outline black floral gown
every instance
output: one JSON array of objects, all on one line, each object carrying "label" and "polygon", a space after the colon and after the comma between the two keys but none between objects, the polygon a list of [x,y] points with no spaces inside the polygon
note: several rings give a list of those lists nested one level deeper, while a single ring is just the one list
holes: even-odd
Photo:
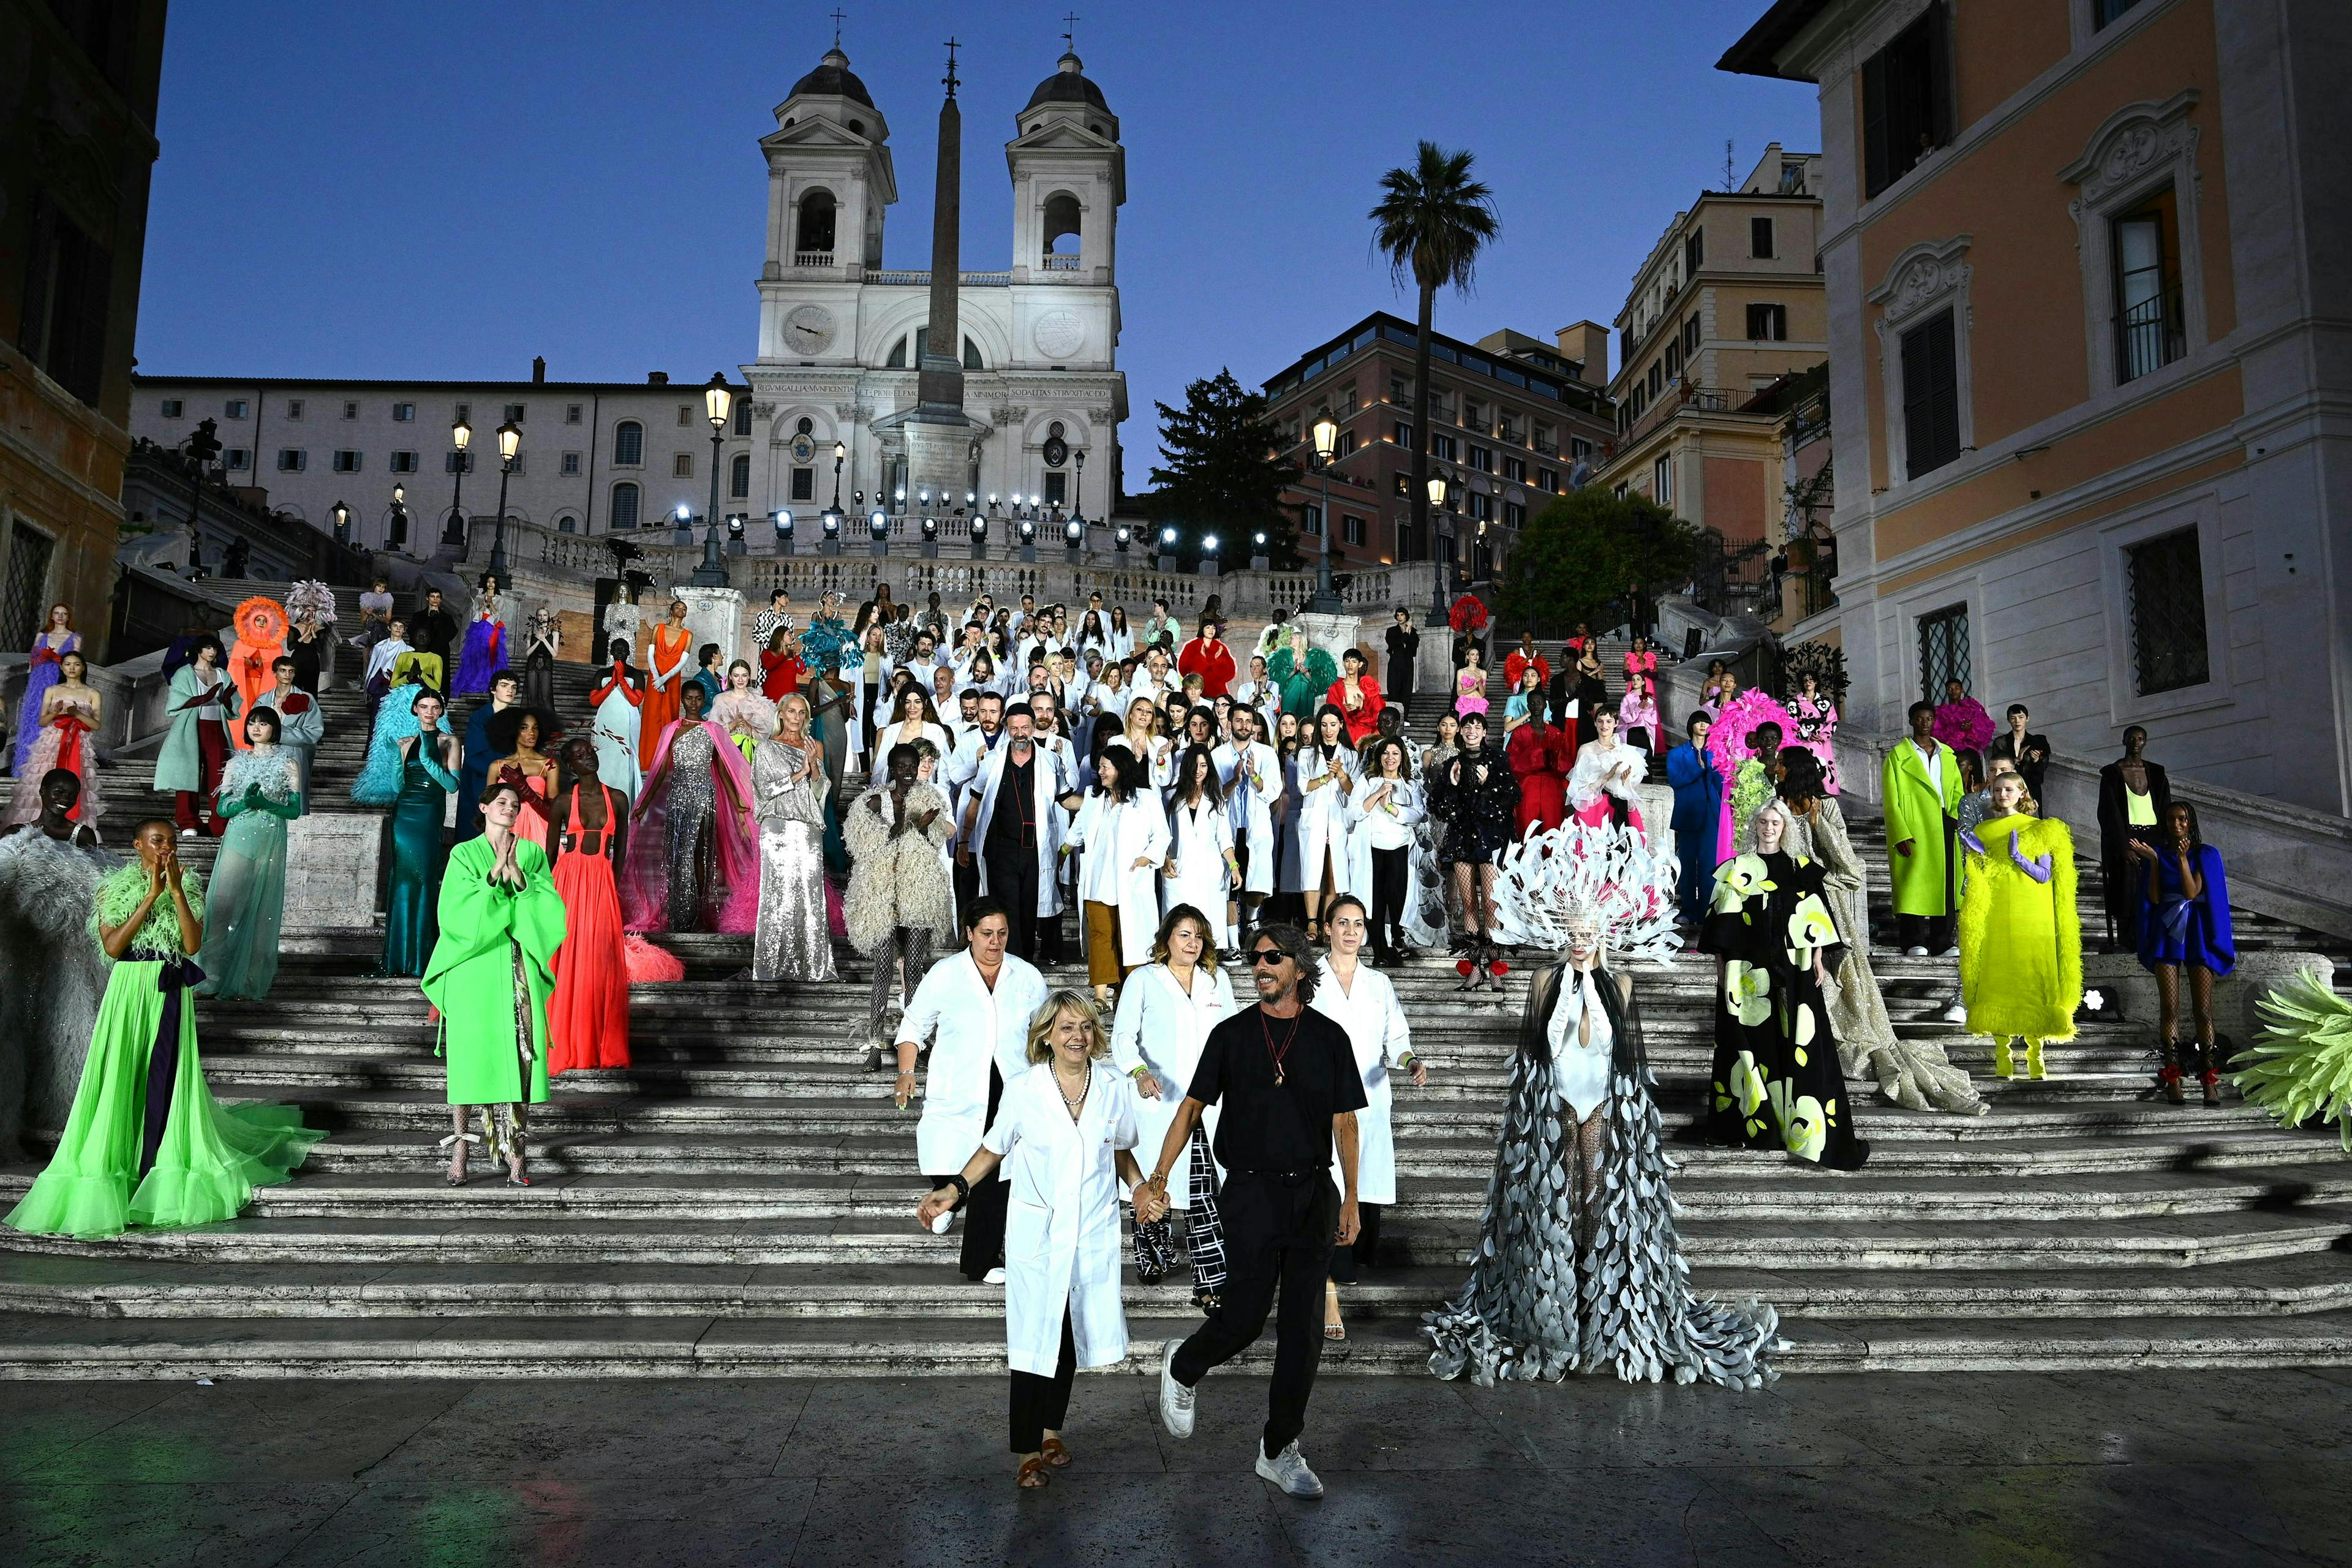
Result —
[{"label": "black floral gown", "polygon": [[[1492,865],[1513,838],[1519,792],[1517,781],[1502,752],[1490,746],[1460,753],[1434,775],[1437,786],[1432,796],[1432,810],[1448,825],[1439,848],[1439,860],[1445,864]],[[1477,776],[1481,763],[1486,767],[1483,783]]]},{"label": "black floral gown", "polygon": [[1779,852],[1741,854],[1721,866],[1697,945],[1725,961],[1717,997],[1707,1132],[1710,1142],[1749,1149],[1783,1151],[1795,1159],[1854,1170],[1867,1158],[1868,1143],[1856,1135],[1825,1000],[1813,971],[1815,952],[1841,941],[1823,895],[1823,867],[1806,857]]}]

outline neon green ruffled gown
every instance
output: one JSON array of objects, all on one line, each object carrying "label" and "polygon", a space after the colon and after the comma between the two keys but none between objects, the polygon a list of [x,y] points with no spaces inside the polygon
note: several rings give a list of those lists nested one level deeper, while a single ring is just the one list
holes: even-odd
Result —
[{"label": "neon green ruffled gown", "polygon": [[[194,1226],[234,1218],[259,1185],[283,1183],[324,1133],[302,1128],[297,1110],[279,1106],[219,1106],[204,1080],[197,1046],[193,973],[168,896],[156,900],[124,959],[112,963],[81,1078],[57,1153],[5,1224],[23,1232],[89,1238],[117,1235],[131,1225],[157,1227]],[[91,931],[127,921],[145,896],[148,873],[136,860],[110,874],[97,889]],[[150,1069],[160,1043],[176,1042],[176,1056],[152,1163],[147,1155]],[[184,879],[190,907],[201,920],[205,906],[202,877],[190,869]]]}]

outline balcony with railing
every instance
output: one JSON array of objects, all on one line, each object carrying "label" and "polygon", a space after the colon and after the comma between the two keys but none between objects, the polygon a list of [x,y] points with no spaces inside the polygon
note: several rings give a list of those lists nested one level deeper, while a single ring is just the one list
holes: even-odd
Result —
[{"label": "balcony with railing", "polygon": [[2118,383],[2129,382],[2183,357],[2186,352],[2185,311],[2181,286],[2176,283],[2121,310],[2114,319]]},{"label": "balcony with railing", "polygon": [[[881,284],[929,287],[931,277],[930,269],[872,270],[866,275],[867,281]],[[959,280],[961,287],[1010,287],[1011,274],[1009,270],[993,272],[964,271],[959,273]]]},{"label": "balcony with railing", "polygon": [[1042,270],[1048,272],[1063,272],[1075,273],[1080,269],[1081,258],[1077,253],[1065,254],[1047,254],[1043,257]]},{"label": "balcony with railing", "polygon": [[829,268],[835,265],[835,253],[829,249],[819,251],[796,251],[793,256],[793,264],[796,268]]},{"label": "balcony with railing", "polygon": [[1746,395],[1721,388],[1698,386],[1679,378],[1666,384],[1656,399],[1633,421],[1619,442],[1620,447],[1633,445],[1651,431],[1684,411],[1719,413],[1736,410]]}]

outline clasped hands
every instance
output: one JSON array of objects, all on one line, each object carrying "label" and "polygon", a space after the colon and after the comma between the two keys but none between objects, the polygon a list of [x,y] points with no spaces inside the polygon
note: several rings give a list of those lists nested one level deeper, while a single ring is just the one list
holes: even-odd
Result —
[{"label": "clasped hands", "polygon": [[1165,1175],[1160,1175],[1130,1189],[1137,1220],[1139,1224],[1151,1224],[1167,1216],[1172,1206],[1167,1194]]}]

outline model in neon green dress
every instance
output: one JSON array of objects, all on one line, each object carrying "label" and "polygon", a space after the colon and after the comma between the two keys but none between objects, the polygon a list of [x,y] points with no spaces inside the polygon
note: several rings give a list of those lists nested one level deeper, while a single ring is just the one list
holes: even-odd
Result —
[{"label": "model in neon green dress", "polygon": [[20,1231],[88,1238],[115,1235],[133,1225],[160,1227],[205,1224],[234,1218],[258,1186],[284,1182],[324,1133],[306,1130],[291,1107],[217,1105],[205,1081],[198,1052],[193,986],[204,977],[188,955],[202,946],[205,893],[200,873],[181,868],[172,825],[159,820],[143,824],[133,841],[140,858],[108,876],[97,889],[91,934],[113,961],[77,1092],[55,1157],[5,1223]]}]

